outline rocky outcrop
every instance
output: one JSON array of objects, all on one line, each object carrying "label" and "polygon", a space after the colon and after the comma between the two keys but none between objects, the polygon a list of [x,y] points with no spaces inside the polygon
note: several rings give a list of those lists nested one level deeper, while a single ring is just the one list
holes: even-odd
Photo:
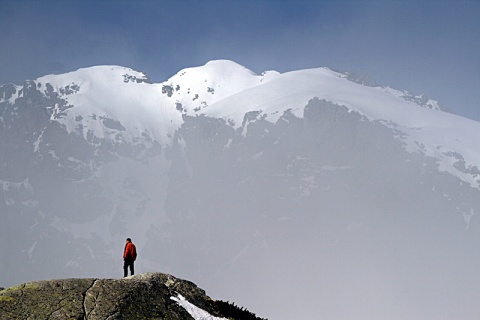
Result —
[{"label": "rocky outcrop", "polygon": [[36,281],[23,284],[0,291],[0,319],[86,319],[90,320],[99,319],[166,319],[170,320],[181,319],[195,319],[195,314],[192,310],[198,310],[202,316],[211,315],[211,319],[228,318],[243,319],[237,316],[238,312],[244,312],[244,319],[257,319],[253,314],[243,309],[229,310],[220,306],[225,305],[209,298],[204,291],[191,282],[176,278],[168,274],[156,273],[148,273],[120,279],[71,279]]}]

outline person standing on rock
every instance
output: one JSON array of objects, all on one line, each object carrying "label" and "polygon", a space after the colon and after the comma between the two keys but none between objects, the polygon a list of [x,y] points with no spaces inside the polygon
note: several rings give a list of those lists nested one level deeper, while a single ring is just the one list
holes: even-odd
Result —
[{"label": "person standing on rock", "polygon": [[136,249],[135,245],[132,242],[130,238],[127,238],[123,256],[124,264],[123,268],[124,270],[124,277],[128,277],[128,268],[130,268],[130,271],[131,275],[134,275],[134,260],[135,262],[137,256]]}]

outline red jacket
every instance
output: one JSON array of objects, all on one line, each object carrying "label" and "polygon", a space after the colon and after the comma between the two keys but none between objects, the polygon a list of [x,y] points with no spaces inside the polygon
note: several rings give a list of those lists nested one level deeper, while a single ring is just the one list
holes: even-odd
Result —
[{"label": "red jacket", "polygon": [[128,242],[125,247],[123,258],[125,260],[127,259],[135,261],[137,256],[136,249],[135,245],[131,242]]}]

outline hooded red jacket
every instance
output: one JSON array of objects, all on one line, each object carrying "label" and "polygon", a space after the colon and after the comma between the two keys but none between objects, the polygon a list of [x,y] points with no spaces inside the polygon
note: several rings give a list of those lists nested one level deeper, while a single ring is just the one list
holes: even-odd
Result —
[{"label": "hooded red jacket", "polygon": [[128,242],[125,247],[124,252],[123,259],[126,260],[128,259],[131,260],[135,261],[137,256],[136,249],[135,245],[131,242]]}]

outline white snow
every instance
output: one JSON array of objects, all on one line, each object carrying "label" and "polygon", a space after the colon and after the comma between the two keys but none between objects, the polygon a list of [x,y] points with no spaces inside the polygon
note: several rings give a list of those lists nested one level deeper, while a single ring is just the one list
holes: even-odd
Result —
[{"label": "white snow", "polygon": [[273,71],[266,72],[261,75],[257,75],[250,70],[231,61],[225,60],[217,60],[209,62],[203,66],[183,69],[175,75],[160,85],[171,87],[172,93],[169,98],[172,104],[180,104],[186,114],[193,115],[204,113],[208,109],[210,105],[250,88],[274,80],[280,73]]},{"label": "white snow", "polygon": [[[55,120],[64,124],[69,132],[79,132],[85,136],[90,132],[100,138],[104,137],[129,142],[145,133],[164,145],[168,145],[176,129],[183,123],[182,114],[195,115],[203,114],[232,121],[237,129],[241,126],[245,113],[251,111],[262,111],[268,121],[275,122],[286,110],[291,109],[296,116],[303,117],[304,108],[312,98],[323,99],[345,107],[364,116],[371,121],[378,120],[391,127],[403,132],[407,151],[420,152],[437,159],[439,170],[448,172],[476,188],[480,188],[480,177],[466,171],[474,167],[480,168],[480,155],[479,148],[480,126],[478,122],[440,111],[436,101],[428,100],[425,108],[414,102],[405,100],[405,92],[386,87],[370,87],[349,81],[344,75],[325,68],[308,69],[282,73],[271,71],[259,75],[229,60],[210,61],[203,66],[184,69],[163,83],[156,84],[125,82],[124,74],[143,79],[143,74],[127,68],[115,66],[103,66],[87,68],[61,75],[49,75],[36,80],[45,91],[47,82],[58,92],[67,86],[77,85],[79,90],[62,96],[74,107],[67,110],[67,116]],[[102,122],[106,117],[117,121],[126,129],[120,132],[107,128]],[[467,170],[460,170],[455,165],[459,160],[454,154],[462,155]],[[83,129],[78,129],[76,119],[77,115],[82,117]],[[419,99],[423,96],[412,97]]]},{"label": "white snow", "polygon": [[127,68],[112,66],[96,67],[81,69],[74,72],[61,75],[51,75],[40,78],[36,81],[43,84],[42,88],[46,89],[46,83],[52,85],[57,92],[69,85],[78,85],[80,89],[74,93],[65,95],[64,98],[74,107],[68,110],[68,116],[64,119],[57,119],[60,123],[64,124],[69,132],[76,132],[76,116],[84,117],[82,123],[84,127],[81,133],[86,137],[87,132],[92,131],[96,137],[102,138],[115,135],[111,130],[102,125],[101,121],[106,118],[117,120],[127,129],[122,132],[122,136],[129,141],[146,131],[152,134],[154,138],[163,143],[168,142],[167,135],[173,132],[181,121],[181,115],[173,108],[164,108],[168,101],[161,92],[161,85],[130,82],[124,82],[124,75],[132,75],[138,78],[143,78],[142,74]]},{"label": "white snow", "polygon": [[[363,115],[370,120],[381,120],[388,125],[404,132],[406,136],[407,150],[411,152],[421,152],[427,155],[438,159],[438,170],[446,171],[475,187],[480,188],[479,177],[461,171],[453,166],[458,160],[446,154],[451,152],[461,154],[466,163],[467,168],[475,166],[480,168],[480,154],[479,150],[480,124],[475,121],[447,113],[439,110],[422,107],[414,102],[406,101],[402,98],[403,93],[390,88],[376,87],[368,87],[349,81],[338,73],[324,68],[318,68],[291,72],[279,75],[272,81],[248,89],[222,100],[211,106],[205,111],[207,115],[233,120],[238,128],[241,124],[244,114],[250,111],[262,110],[269,121],[276,122],[285,110],[291,109],[295,115],[302,117],[304,108],[311,99],[317,97],[348,108]],[[418,147],[419,143],[425,146],[424,150]]]},{"label": "white snow", "polygon": [[221,318],[210,315],[209,313],[202,309],[194,305],[188,301],[181,295],[177,293],[177,297],[171,297],[170,299],[177,302],[180,306],[184,308],[195,320],[228,320],[225,318]]}]

